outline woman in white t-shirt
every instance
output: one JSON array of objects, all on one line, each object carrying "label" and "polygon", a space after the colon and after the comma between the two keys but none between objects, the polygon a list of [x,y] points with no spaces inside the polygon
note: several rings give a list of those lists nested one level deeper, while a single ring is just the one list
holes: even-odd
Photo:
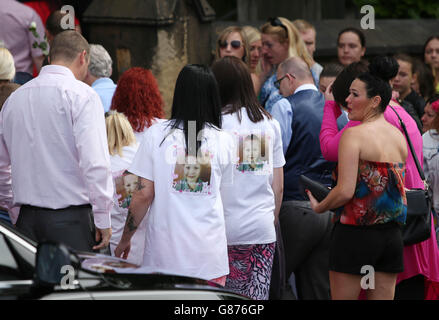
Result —
[{"label": "woman in white t-shirt", "polygon": [[[114,204],[111,213],[112,236],[110,240],[110,249],[112,256],[120,240],[126,220],[132,195],[135,189],[138,188],[138,177],[132,174],[127,171],[137,151],[139,145],[136,141],[133,130],[127,118],[121,113],[112,110],[107,113],[106,118],[106,125],[111,165],[115,192],[114,195]],[[132,263],[139,265],[143,263],[143,258],[145,238],[145,223],[142,223],[138,231],[132,241],[132,247],[127,260]]]},{"label": "woman in white t-shirt", "polygon": [[[131,201],[130,210],[122,238],[115,252],[117,256],[125,257],[130,251],[130,240],[142,220],[146,220],[147,227],[143,271],[188,276],[212,281],[224,285],[226,275],[229,274],[224,216],[220,190],[228,183],[232,183],[233,165],[233,140],[229,135],[221,130],[221,107],[216,80],[208,67],[197,65],[188,65],[183,68],[178,77],[175,88],[171,119],[151,126],[146,133],[130,168],[129,172],[140,177],[140,184]],[[201,183],[198,187],[193,181]],[[192,184],[193,188],[187,185]]]},{"label": "woman in white t-shirt", "polygon": [[223,104],[222,119],[223,129],[229,132],[235,139],[235,154],[238,158],[234,173],[234,183],[221,189],[225,214],[230,273],[226,282],[226,288],[254,299],[263,300],[268,299],[271,275],[276,241],[275,223],[279,213],[283,192],[283,168],[285,161],[283,153],[281,135],[279,123],[267,112],[261,107],[253,90],[251,78],[246,66],[240,60],[233,57],[225,57],[213,64],[212,69],[217,79]]}]

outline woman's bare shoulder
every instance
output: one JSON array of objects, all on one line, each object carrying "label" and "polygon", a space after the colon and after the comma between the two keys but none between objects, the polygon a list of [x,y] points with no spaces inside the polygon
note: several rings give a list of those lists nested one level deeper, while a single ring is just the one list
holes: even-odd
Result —
[{"label": "woman's bare shoulder", "polygon": [[378,137],[385,135],[381,126],[374,123],[364,123],[347,129],[343,132],[342,139],[345,144],[354,145],[358,145],[360,149],[367,147],[374,144]]},{"label": "woman's bare shoulder", "polygon": [[364,125],[362,124],[355,126],[345,129],[342,135],[342,137],[357,137],[365,134],[366,131]]},{"label": "woman's bare shoulder", "polygon": [[361,144],[365,137],[365,132],[364,128],[360,127],[362,126],[360,125],[357,126],[348,128],[344,130],[340,140],[340,144],[346,146],[352,146],[357,144]]}]

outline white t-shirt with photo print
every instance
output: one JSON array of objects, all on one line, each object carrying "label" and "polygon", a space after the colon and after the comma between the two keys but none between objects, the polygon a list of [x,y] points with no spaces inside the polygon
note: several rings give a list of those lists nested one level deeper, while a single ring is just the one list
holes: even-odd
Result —
[{"label": "white t-shirt with photo print", "polygon": [[[145,251],[142,268],[148,272],[155,272],[194,277],[209,280],[229,274],[224,215],[220,189],[226,185],[233,183],[233,140],[228,134],[218,129],[206,128],[203,135],[201,147],[203,154],[209,154],[208,164],[210,175],[207,179],[203,177],[203,187],[191,189],[181,187],[187,185],[179,180],[177,157],[180,151],[184,149],[185,143],[183,130],[178,129],[171,131],[169,127],[171,120],[152,125],[145,134],[142,142],[129,170],[132,173],[154,182],[154,196],[147,219]],[[180,180],[189,181],[191,177],[186,176]]]},{"label": "white t-shirt with photo print", "polygon": [[[136,140],[139,144],[142,142],[143,138],[144,135],[149,128],[146,124],[144,128],[141,132],[134,131],[134,133]],[[151,120],[151,126],[157,123],[163,122],[167,120],[166,119],[154,118],[152,119]]]},{"label": "white t-shirt with photo print", "polygon": [[[234,137],[235,145],[235,155],[243,157],[235,167],[234,183],[221,189],[225,214],[228,245],[263,244],[271,243],[276,241],[274,222],[275,199],[273,190],[271,186],[273,179],[273,168],[283,167],[285,163],[283,152],[281,135],[279,123],[274,119],[269,119],[264,116],[264,120],[254,123],[250,119],[245,108],[241,108],[241,122],[239,121],[237,113],[222,115],[222,128]],[[239,151],[245,148],[247,139],[252,134],[256,137],[254,141],[262,141],[260,149],[261,157],[252,167],[245,163],[245,150]]]},{"label": "white t-shirt with photo print", "polygon": [[[128,212],[129,203],[124,204],[123,206],[121,196],[118,192],[117,182],[122,178],[125,172],[129,167],[138,149],[139,145],[137,142],[133,144],[122,148],[122,157],[118,154],[110,156],[111,165],[111,169],[113,177],[114,189],[114,204],[111,210],[111,217],[112,235],[110,241],[110,246],[111,254],[114,255],[114,251],[118,244],[122,236]],[[126,261],[139,265],[143,264],[143,259],[145,240],[145,233],[146,225],[144,221],[142,221],[131,240],[131,248]]]}]

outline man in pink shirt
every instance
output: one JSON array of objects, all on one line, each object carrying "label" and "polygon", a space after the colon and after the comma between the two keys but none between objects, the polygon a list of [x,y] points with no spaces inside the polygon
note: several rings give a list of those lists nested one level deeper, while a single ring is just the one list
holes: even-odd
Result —
[{"label": "man in pink shirt", "polygon": [[[11,217],[17,228],[38,242],[46,240],[62,242],[76,249],[88,251],[100,249],[107,246],[111,236],[110,211],[113,204],[113,188],[102,103],[98,95],[89,86],[82,82],[87,73],[89,61],[89,46],[86,40],[76,31],[64,31],[55,37],[50,53],[51,65],[43,67],[39,76],[24,85],[6,101],[0,114],[0,205],[9,209],[21,205],[19,217]],[[96,229],[96,238],[93,237],[93,218]]]},{"label": "man in pink shirt", "polygon": [[38,14],[31,8],[15,0],[0,0],[0,42],[3,42],[5,47],[11,52],[14,58],[16,70],[18,72],[25,72],[33,75],[33,64],[38,72],[44,59],[44,54],[48,52],[49,48],[45,38],[45,28]]}]

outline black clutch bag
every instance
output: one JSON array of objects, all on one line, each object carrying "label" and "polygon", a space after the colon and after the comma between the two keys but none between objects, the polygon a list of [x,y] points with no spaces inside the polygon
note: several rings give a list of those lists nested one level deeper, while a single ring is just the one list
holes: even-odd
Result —
[{"label": "black clutch bag", "polygon": [[316,199],[320,202],[329,194],[330,190],[328,187],[303,175],[302,174],[299,178],[299,182],[301,187],[302,193],[307,197],[305,190],[309,190]]}]

